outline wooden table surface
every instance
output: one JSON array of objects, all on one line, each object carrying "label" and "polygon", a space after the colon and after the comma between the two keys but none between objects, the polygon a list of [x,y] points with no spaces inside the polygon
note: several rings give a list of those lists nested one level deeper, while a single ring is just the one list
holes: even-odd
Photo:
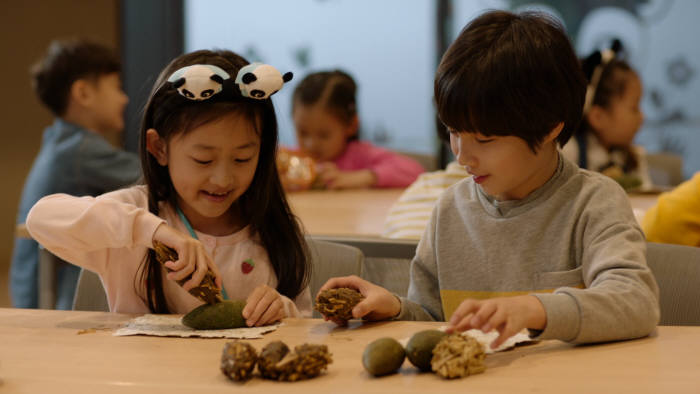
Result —
[{"label": "wooden table surface", "polygon": [[[361,366],[361,355],[366,344],[380,337],[406,338],[418,330],[437,327],[444,323],[412,322],[351,323],[348,329],[317,319],[289,319],[276,331],[250,343],[259,350],[270,341],[281,339],[291,346],[307,342],[327,344],[334,357],[326,373],[315,379],[292,383],[283,383],[256,378],[244,384],[232,383],[219,370],[219,362],[225,339],[173,338],[138,336],[112,337],[113,330],[134,316],[113,313],[10,309],[0,309],[0,393],[227,393],[240,391],[251,392],[327,393],[346,392],[356,393],[383,392],[431,393],[435,392],[498,393],[530,392],[545,393],[579,392],[584,393],[697,393],[700,389],[700,327],[659,327],[655,336],[636,340],[584,346],[574,346],[557,341],[546,341],[487,356],[485,373],[456,380],[444,380],[431,373],[420,373],[406,361],[399,374],[378,378],[369,376]],[[97,329],[90,333],[80,334],[81,329]]]},{"label": "wooden table surface", "polygon": [[[293,211],[301,220],[309,234],[316,235],[351,236],[380,236],[383,232],[385,219],[391,207],[401,194],[404,189],[364,189],[360,190],[325,191],[318,190],[290,193],[287,196]],[[629,198],[636,217],[640,222],[645,211],[655,204],[659,194],[630,194]]]},{"label": "wooden table surface", "polygon": [[383,231],[384,221],[391,207],[405,189],[369,189],[329,191],[323,190],[316,190],[288,193],[287,196],[293,212],[301,219],[307,233],[314,235],[354,236],[379,236]]}]

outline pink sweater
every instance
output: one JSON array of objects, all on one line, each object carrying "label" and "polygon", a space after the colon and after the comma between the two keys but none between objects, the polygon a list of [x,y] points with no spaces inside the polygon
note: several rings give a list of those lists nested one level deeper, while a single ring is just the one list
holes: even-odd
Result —
[{"label": "pink sweater", "polygon": [[[160,202],[160,217],[148,212],[146,186],[136,186],[101,195],[97,197],[75,197],[63,194],[56,194],[44,197],[30,210],[25,224],[32,237],[57,256],[69,262],[95,272],[99,275],[105,288],[111,311],[125,313],[149,313],[148,306],[134,290],[134,281],[148,248],[152,246],[152,238],[157,227],[164,222],[187,234],[187,229],[169,204]],[[199,239],[220,270],[226,292],[231,299],[246,299],[257,285],[265,284],[276,289],[277,279],[265,250],[246,228],[230,235],[218,237],[196,232]],[[164,279],[163,286],[169,309],[174,313],[186,313],[202,303],[173,281]],[[282,296],[287,317],[311,317],[311,296],[308,287],[294,301]],[[242,261],[253,258],[255,265],[253,270],[246,274],[241,269]]]},{"label": "pink sweater", "polygon": [[374,186],[379,188],[406,187],[412,183],[424,170],[422,166],[414,160],[391,151],[373,145],[367,142],[359,141],[351,141],[341,156],[337,158],[334,162],[340,170],[349,171],[368,169],[373,171],[377,177],[377,182]]}]

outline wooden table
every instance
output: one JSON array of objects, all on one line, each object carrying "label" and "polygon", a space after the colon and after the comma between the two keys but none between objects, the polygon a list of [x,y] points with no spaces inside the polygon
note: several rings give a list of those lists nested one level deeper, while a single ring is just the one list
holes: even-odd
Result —
[{"label": "wooden table", "polygon": [[[364,189],[360,190],[324,191],[317,190],[291,193],[287,195],[293,211],[301,220],[307,232],[313,235],[351,236],[380,236],[384,229],[384,222],[389,210],[402,193],[404,189]],[[659,194],[630,194],[629,198],[636,217],[640,221],[646,211],[655,204]]]},{"label": "wooden table", "polygon": [[[244,384],[232,383],[219,370],[219,362],[225,339],[171,338],[138,336],[114,337],[111,332],[133,316],[107,313],[9,309],[0,309],[0,392],[15,393],[211,393],[250,392],[335,393],[402,392],[423,394],[436,392],[503,393],[526,392],[549,393],[575,392],[588,393],[697,393],[700,388],[700,327],[660,327],[653,338],[586,346],[574,346],[557,341],[547,341],[487,356],[485,373],[457,380],[444,380],[430,373],[421,374],[406,361],[399,374],[374,379],[363,370],[360,359],[365,345],[375,339],[386,336],[402,339],[419,330],[437,327],[443,323],[417,322],[386,322],[365,324],[353,321],[348,329],[317,319],[288,319],[284,326],[260,339],[250,341],[259,350],[270,341],[281,339],[291,346],[306,342],[327,344],[333,355],[333,362],[325,374],[312,380],[290,383],[282,383],[256,378]],[[79,334],[80,330],[96,328],[95,332]]]},{"label": "wooden table", "polygon": [[293,212],[301,219],[307,233],[314,235],[355,236],[379,236],[383,231],[384,221],[391,207],[405,189],[367,189],[334,191],[318,190],[288,193],[287,196]]},{"label": "wooden table", "polygon": [[628,195],[631,205],[633,209],[638,209],[644,211],[648,210],[654,205],[655,205],[657,201],[660,194],[650,194],[652,193],[644,194],[637,194],[633,193]]},{"label": "wooden table", "polygon": [[632,193],[628,195],[635,216],[640,225],[646,211],[656,204],[657,201],[660,194],[648,193]]}]

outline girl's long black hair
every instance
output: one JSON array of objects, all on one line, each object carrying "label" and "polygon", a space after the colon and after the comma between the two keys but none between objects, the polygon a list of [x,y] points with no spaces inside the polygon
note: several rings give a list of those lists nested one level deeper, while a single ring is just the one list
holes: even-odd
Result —
[{"label": "girl's long black hair", "polygon": [[[301,229],[296,217],[291,212],[281,185],[275,162],[278,139],[278,130],[274,107],[270,99],[256,100],[242,97],[238,92],[231,94],[220,93],[208,100],[192,101],[183,97],[167,82],[167,78],[175,71],[188,65],[199,64],[215,65],[225,70],[234,79],[240,69],[250,63],[234,52],[223,50],[200,50],[177,57],[162,71],[155,84],[145,107],[140,133],[140,154],[145,183],[148,190],[148,210],[154,214],[159,215],[159,203],[165,202],[175,206],[177,202],[176,193],[167,166],[161,166],[146,148],[146,131],[152,128],[167,142],[175,135],[188,132],[195,128],[226,115],[233,114],[243,115],[255,124],[261,140],[259,159],[254,177],[250,186],[231,208],[231,212],[237,212],[250,227],[251,233],[258,236],[269,257],[270,262],[278,279],[277,292],[292,299],[300,294],[307,285],[310,277],[311,266],[307,258],[308,253]],[[153,250],[149,249],[135,279],[135,289],[153,313],[170,313],[163,291],[164,270],[157,261]]]}]

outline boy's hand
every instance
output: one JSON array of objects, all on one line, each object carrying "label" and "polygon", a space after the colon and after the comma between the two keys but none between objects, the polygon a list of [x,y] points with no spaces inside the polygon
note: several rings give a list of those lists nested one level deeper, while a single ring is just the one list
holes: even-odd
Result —
[{"label": "boy's hand", "polygon": [[[319,292],[329,289],[336,288],[345,287],[354,289],[360,292],[365,298],[353,308],[352,313],[353,317],[372,321],[389,319],[398,315],[401,310],[401,305],[399,299],[387,290],[368,281],[353,275],[344,277],[331,278],[320,288]],[[339,321],[335,323],[342,325]]]},{"label": "boy's hand", "polygon": [[509,338],[525,328],[540,330],[546,326],[546,315],[543,305],[535,296],[529,295],[522,296],[501,297],[484,300],[478,300],[468,299],[462,302],[451,317],[447,331],[449,333],[471,329],[478,329],[486,333],[494,329],[501,333],[491,344],[491,348],[496,348]]},{"label": "boy's hand", "polygon": [[178,260],[174,262],[170,261],[163,264],[169,269],[173,271],[167,274],[167,279],[178,281],[186,278],[192,274],[191,278],[186,282],[182,286],[186,291],[200,284],[205,275],[207,270],[211,270],[215,278],[215,283],[220,289],[222,286],[222,281],[221,276],[217,267],[207,253],[200,241],[182,233],[176,229],[164,223],[158,226],[153,236],[153,240],[159,241],[175,250],[178,255]]},{"label": "boy's hand", "polygon": [[285,317],[285,313],[282,299],[279,293],[274,289],[266,285],[260,285],[253,290],[246,301],[246,305],[242,312],[248,326],[262,326],[279,321]]}]

